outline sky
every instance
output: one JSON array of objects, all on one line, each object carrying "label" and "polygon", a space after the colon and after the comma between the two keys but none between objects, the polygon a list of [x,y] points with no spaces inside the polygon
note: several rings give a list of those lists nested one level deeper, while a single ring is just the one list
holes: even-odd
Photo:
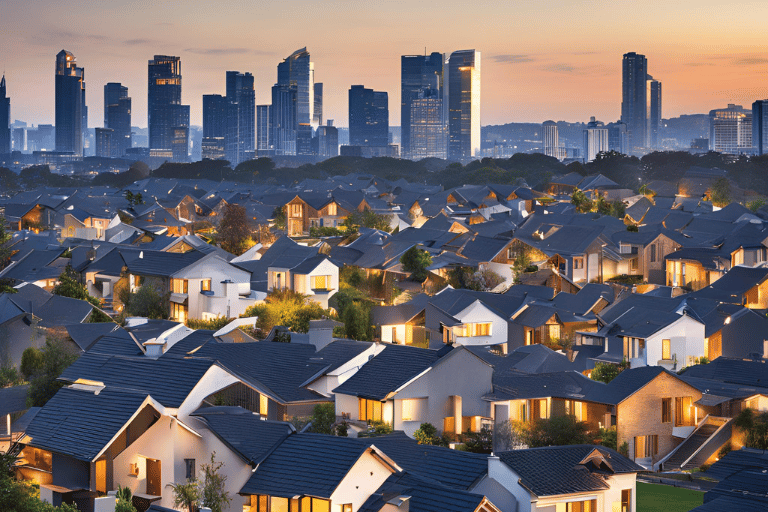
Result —
[{"label": "sky", "polygon": [[249,72],[255,75],[257,104],[268,104],[279,61],[306,45],[315,64],[315,80],[324,83],[324,117],[346,127],[348,87],[355,84],[389,92],[390,125],[399,126],[400,55],[438,51],[443,53],[472,48],[482,52],[481,124],[486,125],[547,120],[588,121],[591,115],[608,123],[620,118],[622,54],[632,51],[646,55],[650,74],[663,83],[663,117],[705,112],[734,103],[746,105],[768,96],[768,40],[764,23],[768,16],[768,1],[671,0],[548,0],[486,1],[352,0],[168,1],[101,0],[97,2],[49,0],[0,0],[0,70],[5,70],[13,117],[33,124],[54,123],[54,57],[62,48],[71,51],[85,71],[90,127],[103,126],[103,85],[109,81],[126,84],[133,101],[133,126],[147,126],[147,63],[155,54],[176,55],[182,58],[183,102],[191,106],[191,124],[202,125],[202,94],[224,94],[226,70]]}]

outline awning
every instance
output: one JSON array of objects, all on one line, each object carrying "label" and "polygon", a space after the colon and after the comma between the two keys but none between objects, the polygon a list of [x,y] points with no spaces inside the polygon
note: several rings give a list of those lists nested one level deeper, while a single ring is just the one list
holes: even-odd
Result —
[{"label": "awning", "polygon": [[170,297],[170,301],[175,303],[182,304],[186,304],[188,300],[188,294],[178,293],[171,293]]}]

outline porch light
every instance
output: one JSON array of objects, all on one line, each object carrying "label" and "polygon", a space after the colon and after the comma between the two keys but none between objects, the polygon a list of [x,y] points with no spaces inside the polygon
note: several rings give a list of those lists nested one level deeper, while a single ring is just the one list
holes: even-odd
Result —
[{"label": "porch light", "polygon": [[729,315],[725,320],[725,325],[726,325],[730,324],[731,320],[731,318]]}]

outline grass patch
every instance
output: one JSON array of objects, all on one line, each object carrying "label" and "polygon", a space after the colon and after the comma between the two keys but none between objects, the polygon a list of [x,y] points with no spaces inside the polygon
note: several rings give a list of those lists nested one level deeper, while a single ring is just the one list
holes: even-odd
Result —
[{"label": "grass patch", "polygon": [[657,484],[642,483],[638,481],[637,486],[637,494],[636,509],[640,512],[688,512],[694,508],[703,504],[703,492]]}]

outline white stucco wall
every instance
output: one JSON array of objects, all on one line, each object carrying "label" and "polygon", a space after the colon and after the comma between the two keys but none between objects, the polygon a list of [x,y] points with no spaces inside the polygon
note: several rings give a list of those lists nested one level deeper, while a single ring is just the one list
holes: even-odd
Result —
[{"label": "white stucco wall", "polygon": [[507,342],[507,321],[491,311],[478,300],[456,315],[453,316],[463,324],[474,323],[484,323],[491,322],[491,336],[456,337],[456,344],[463,345],[473,345],[480,346],[501,344]]},{"label": "white stucco wall", "polygon": [[350,420],[359,420],[359,401],[358,397],[349,395],[337,394],[335,396],[335,404],[336,416],[340,416],[344,413],[350,413]]},{"label": "white stucco wall", "polygon": [[239,381],[238,379],[217,365],[212,365],[195,386],[178,409],[177,416],[183,421],[187,420],[189,415],[200,407],[203,400],[209,395]]},{"label": "white stucco wall", "polygon": [[[241,299],[241,293],[249,293],[251,274],[232,265],[216,255],[209,255],[172,276],[174,278],[188,280],[188,317],[194,319],[202,319],[205,312],[210,316],[218,316],[237,317],[245,312],[246,308],[255,303],[255,299]],[[211,289],[212,295],[206,295],[201,292],[201,281],[211,279]],[[233,283],[223,283],[229,279]]]},{"label": "white stucco wall", "polygon": [[518,507],[516,512],[531,512],[532,499],[530,493],[519,484],[520,476],[497,458],[493,457],[489,457],[488,462],[488,476],[500,484],[515,497]]},{"label": "white stucco wall", "polygon": [[683,315],[680,319],[646,339],[647,365],[656,366],[662,358],[662,340],[668,338],[671,342],[671,354],[677,356],[677,370],[687,365],[687,356],[701,357],[706,355],[705,330],[704,325],[690,317]]},{"label": "white stucco wall", "polygon": [[358,510],[364,503],[384,482],[393,472],[367,450],[350,469],[331,496],[331,512],[341,512],[343,504],[352,504],[352,511]]}]

